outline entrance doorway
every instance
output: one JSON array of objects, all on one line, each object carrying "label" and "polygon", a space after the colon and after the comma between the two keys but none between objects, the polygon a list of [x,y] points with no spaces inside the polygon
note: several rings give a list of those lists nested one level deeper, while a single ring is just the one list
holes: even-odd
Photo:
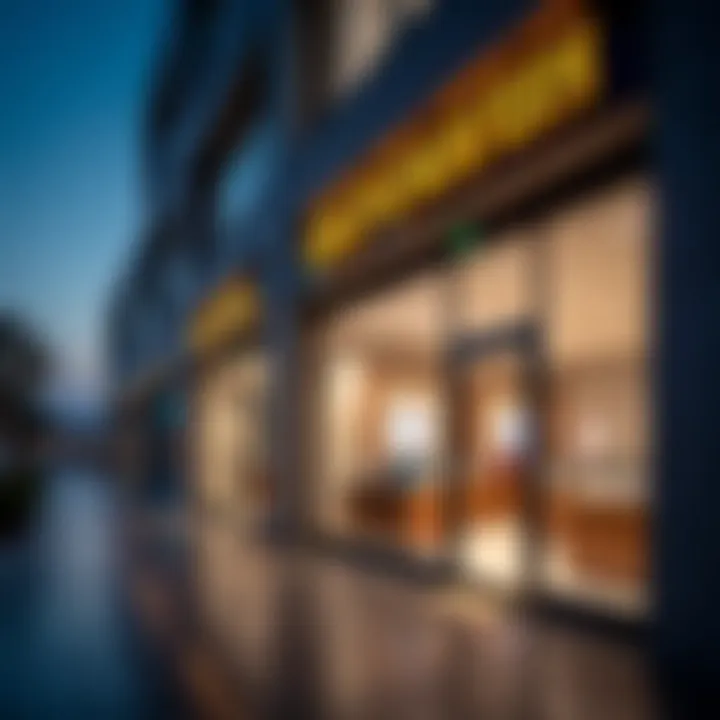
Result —
[{"label": "entrance doorway", "polygon": [[459,343],[456,349],[454,372],[457,396],[456,409],[456,448],[458,460],[458,507],[456,545],[460,569],[468,579],[486,584],[508,594],[516,594],[529,579],[531,539],[530,535],[534,472],[536,465],[535,438],[536,412],[532,381],[533,343],[534,334],[532,325],[522,325],[483,333]]}]

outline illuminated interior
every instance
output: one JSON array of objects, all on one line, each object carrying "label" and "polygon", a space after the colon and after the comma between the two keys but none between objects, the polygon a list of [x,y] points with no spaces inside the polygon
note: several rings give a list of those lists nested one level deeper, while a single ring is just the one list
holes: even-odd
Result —
[{"label": "illuminated interior", "polygon": [[543,579],[555,594],[635,616],[647,609],[648,536],[650,489],[648,483],[648,419],[650,415],[648,384],[649,285],[651,217],[651,196],[646,182],[632,179],[558,214],[549,224],[549,295],[547,326],[548,351],[550,358],[549,475]]},{"label": "illuminated interior", "polygon": [[336,534],[372,536],[383,541],[412,546],[418,550],[433,550],[439,541],[438,495],[443,422],[441,417],[440,378],[441,287],[436,277],[428,276],[344,311],[331,322],[323,338],[320,422],[322,445],[319,455],[321,491],[316,501],[323,529]]},{"label": "illuminated interior", "polygon": [[200,505],[210,511],[240,522],[253,523],[265,517],[269,500],[265,446],[266,438],[266,407],[267,364],[264,354],[259,351],[243,351],[220,365],[207,370],[199,388],[197,406],[199,431],[197,452]]},{"label": "illuminated interior", "polygon": [[[631,617],[647,611],[647,543],[649,496],[647,472],[649,406],[647,393],[650,194],[645,182],[631,179],[563,209],[521,232],[510,233],[463,262],[454,279],[459,293],[458,331],[462,337],[530,321],[540,330],[543,345],[535,361],[521,350],[508,348],[470,359],[461,369],[462,386],[459,443],[467,489],[465,523],[460,535],[461,564],[466,573],[511,589],[525,579],[528,518],[535,511],[526,504],[532,482],[540,485],[539,573],[541,586],[553,596]],[[532,361],[541,382],[533,392],[528,382]]]},{"label": "illuminated interior", "polygon": [[[457,437],[462,498],[458,542],[461,569],[471,579],[481,580],[508,590],[514,590],[523,579],[525,533],[524,486],[528,479],[533,422],[531,402],[527,395],[527,357],[508,340],[496,347],[469,353],[455,370],[459,383]],[[534,321],[538,315],[533,280],[538,250],[536,239],[527,230],[513,230],[493,239],[471,255],[459,260],[451,278],[458,301],[454,324],[456,337],[467,342],[503,330],[510,334],[513,329]]]},{"label": "illuminated interior", "polygon": [[[322,338],[321,422],[317,503],[321,527],[336,534],[379,537],[420,552],[453,549],[465,575],[512,591],[532,578],[547,595],[635,617],[647,611],[648,443],[648,395],[647,391],[650,194],[646,181],[632,178],[547,214],[539,220],[486,239],[471,254],[458,257],[451,269],[416,279],[334,315]],[[459,514],[446,514],[447,467],[456,468],[451,493],[459,497]],[[447,376],[443,358],[450,342],[464,349]],[[532,330],[524,343],[516,340],[522,328]],[[451,396],[442,391],[448,378],[455,389]],[[508,337],[488,345],[485,338]]]}]

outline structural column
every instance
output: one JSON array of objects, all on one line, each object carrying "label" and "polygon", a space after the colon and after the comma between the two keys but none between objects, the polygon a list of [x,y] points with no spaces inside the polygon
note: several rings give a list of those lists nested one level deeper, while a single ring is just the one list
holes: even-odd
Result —
[{"label": "structural column", "polygon": [[653,543],[655,560],[656,648],[663,669],[695,686],[720,679],[720,44],[717,31],[716,4],[705,0],[662,0],[651,5],[649,17],[652,30],[653,89],[659,182],[657,282],[658,304],[656,368],[656,511]]},{"label": "structural column", "polygon": [[299,365],[299,271],[296,263],[291,230],[273,222],[272,238],[268,241],[272,249],[265,254],[263,292],[263,316],[270,368],[269,400],[270,406],[270,439],[269,446],[273,499],[273,528],[280,537],[287,540],[294,540],[300,531],[302,510],[302,490],[299,469],[300,443],[298,430]]}]

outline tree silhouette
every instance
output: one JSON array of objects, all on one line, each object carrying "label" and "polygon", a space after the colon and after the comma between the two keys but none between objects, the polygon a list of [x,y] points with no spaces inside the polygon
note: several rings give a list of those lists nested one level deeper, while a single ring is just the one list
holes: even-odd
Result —
[{"label": "tree silhouette", "polygon": [[26,322],[11,313],[2,313],[0,317],[0,439],[13,446],[19,443],[24,444],[33,440],[43,427],[42,414],[39,409],[39,394],[49,369],[49,355],[46,347]]}]

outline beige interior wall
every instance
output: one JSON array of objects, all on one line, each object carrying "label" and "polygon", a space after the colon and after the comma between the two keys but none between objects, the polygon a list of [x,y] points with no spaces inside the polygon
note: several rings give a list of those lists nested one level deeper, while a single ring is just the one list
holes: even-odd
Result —
[{"label": "beige interior wall", "polygon": [[651,200],[648,181],[634,178],[559,213],[546,227],[549,240],[548,274],[547,285],[549,294],[548,343],[552,361],[555,367],[602,359],[637,357],[645,354],[647,344],[651,217]]},{"label": "beige interior wall", "polygon": [[326,465],[325,471],[326,487],[340,490],[351,480],[353,475],[362,465],[363,457],[361,452],[362,448],[358,440],[361,430],[360,420],[365,397],[368,390],[368,379],[366,367],[358,357],[348,355],[336,358],[329,365],[329,373],[326,399],[327,405],[325,435],[327,442]]},{"label": "beige interior wall", "polygon": [[392,404],[412,398],[424,398],[434,414],[439,417],[439,389],[428,380],[428,368],[434,365],[441,349],[442,315],[442,287],[435,274],[421,276],[344,310],[329,322],[317,341],[322,350],[314,353],[323,367],[319,381],[320,408],[318,415],[320,442],[313,455],[312,466],[317,468],[315,500],[324,523],[337,529],[344,526],[348,492],[351,487],[387,461],[386,418]]},{"label": "beige interior wall", "polygon": [[652,228],[650,184],[646,178],[632,178],[561,210],[539,226],[514,229],[495,238],[461,263],[454,276],[457,301],[457,323],[460,330],[485,329],[531,315],[540,309],[535,304],[536,277],[542,272],[547,313],[544,318],[551,360],[555,367],[602,359],[636,357],[645,354],[648,338],[650,239]]},{"label": "beige interior wall", "polygon": [[321,467],[321,491],[318,496],[324,522],[337,530],[346,524],[347,499],[352,487],[367,478],[368,474],[383,467],[390,459],[388,424],[390,415],[397,404],[410,403],[429,414],[433,435],[433,445],[427,449],[432,459],[428,472],[432,472],[442,453],[442,413],[440,391],[436,376],[428,367],[427,361],[420,356],[416,367],[404,360],[402,370],[372,356],[357,352],[353,354],[342,354],[328,360],[324,387],[324,409],[322,415],[323,450],[318,456]]},{"label": "beige interior wall", "polygon": [[197,425],[199,475],[198,479],[201,503],[216,510],[236,514],[243,514],[250,499],[243,491],[245,475],[262,466],[265,459],[266,432],[263,413],[267,379],[267,360],[260,351],[251,352],[247,351],[208,371],[199,384],[197,399],[198,404]]},{"label": "beige interior wall", "polygon": [[535,311],[533,292],[533,278],[537,249],[531,230],[514,230],[493,239],[488,247],[482,248],[463,261],[454,278],[458,300],[456,321],[460,331],[480,330],[515,321],[529,315]]},{"label": "beige interior wall", "polygon": [[412,279],[379,294],[345,308],[328,323],[325,341],[328,352],[343,352],[349,349],[377,348],[398,354],[438,355],[440,348],[440,340],[444,322],[443,278],[437,273],[428,273]]},{"label": "beige interior wall", "polygon": [[549,287],[548,344],[551,360],[552,436],[551,453],[553,486],[557,491],[584,498],[591,502],[644,504],[649,496],[647,472],[648,429],[650,412],[647,371],[650,296],[649,285],[652,222],[650,189],[647,180],[633,178],[563,212],[549,223]]},{"label": "beige interior wall", "polygon": [[199,494],[202,504],[214,510],[227,509],[232,505],[233,494],[232,471],[230,467],[233,425],[228,406],[223,400],[222,373],[218,373],[216,376],[204,379],[198,394],[199,411],[197,420],[198,424]]},{"label": "beige interior wall", "polygon": [[642,594],[647,562],[647,521],[652,490],[648,470],[651,406],[648,372],[650,336],[652,244],[653,222],[650,180],[635,176],[560,212],[546,227],[549,244],[547,337],[551,363],[549,423],[550,437],[550,545],[561,541],[584,582],[594,577],[593,592],[607,591],[611,566],[623,588]]},{"label": "beige interior wall", "polygon": [[592,501],[634,505],[647,503],[650,490],[647,477],[649,400],[646,374],[643,364],[635,362],[622,366],[606,366],[596,372],[558,373],[553,384],[553,411],[551,456],[553,460],[553,486],[556,491]]},{"label": "beige interior wall", "polygon": [[648,397],[648,383],[642,365],[635,360],[625,363],[610,364],[593,370],[559,373],[556,378],[557,390],[556,395],[558,412],[555,420],[554,441],[557,451],[567,455],[578,456],[595,452],[607,446],[622,454],[640,455],[646,452],[649,444],[647,415]]},{"label": "beige interior wall", "polygon": [[322,396],[319,422],[322,446],[316,457],[319,468],[319,487],[315,496],[320,516],[326,528],[340,529],[344,522],[343,499],[355,476],[362,459],[360,446],[358,442],[362,405],[367,386],[367,380],[364,366],[353,355],[340,355],[326,359],[324,376],[319,383]]}]

